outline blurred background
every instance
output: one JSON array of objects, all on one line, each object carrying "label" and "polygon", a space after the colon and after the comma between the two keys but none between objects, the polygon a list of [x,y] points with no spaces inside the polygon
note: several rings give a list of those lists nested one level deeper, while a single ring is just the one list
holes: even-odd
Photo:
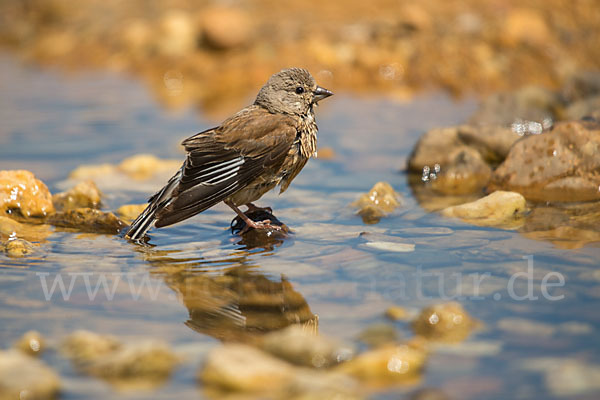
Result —
[{"label": "blurred background", "polygon": [[163,0],[88,0],[75,2],[67,0],[5,0],[0,3],[0,44],[25,60],[60,66],[69,70],[108,68],[142,77],[164,104],[175,107],[192,103],[221,117],[240,106],[272,72],[288,66],[302,66],[311,70],[324,85],[343,91],[386,94],[401,99],[408,99],[417,91],[443,89],[455,95],[479,95],[534,84],[555,88],[577,71],[600,68],[600,6],[597,0],[433,0],[411,1],[387,0],[364,1],[268,0],[242,1]]}]

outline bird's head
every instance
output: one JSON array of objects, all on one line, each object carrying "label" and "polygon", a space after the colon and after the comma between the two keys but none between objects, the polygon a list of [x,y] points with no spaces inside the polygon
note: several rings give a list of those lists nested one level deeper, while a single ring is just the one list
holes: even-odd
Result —
[{"label": "bird's head", "polygon": [[317,85],[313,77],[307,70],[299,68],[289,68],[281,71],[271,76],[265,85],[260,90],[254,103],[261,106],[272,112],[274,112],[296,115],[306,115],[311,109],[316,104],[321,100],[332,95],[332,92]]}]

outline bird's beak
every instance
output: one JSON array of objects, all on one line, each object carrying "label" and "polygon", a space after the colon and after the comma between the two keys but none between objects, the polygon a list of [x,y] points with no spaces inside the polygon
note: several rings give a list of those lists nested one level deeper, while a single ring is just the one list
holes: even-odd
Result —
[{"label": "bird's beak", "polygon": [[317,86],[317,87],[313,93],[314,95],[314,102],[317,103],[321,100],[333,95],[333,92],[332,92],[327,89]]}]

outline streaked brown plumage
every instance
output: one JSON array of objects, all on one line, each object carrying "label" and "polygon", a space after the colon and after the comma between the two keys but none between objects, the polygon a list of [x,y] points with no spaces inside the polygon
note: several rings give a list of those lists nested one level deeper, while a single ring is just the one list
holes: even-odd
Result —
[{"label": "streaked brown plumage", "polygon": [[290,68],[273,75],[261,89],[254,103],[227,119],[219,126],[199,133],[183,141],[188,156],[182,167],[159,192],[150,198],[146,210],[135,220],[127,231],[126,236],[133,240],[140,240],[151,226],[162,227],[184,220],[205,210],[222,201],[229,205],[246,223],[248,228],[276,228],[269,225],[270,220],[259,223],[250,220],[239,210],[239,206],[246,205],[250,208],[263,194],[279,185],[280,193],[284,192],[316,150],[317,130],[313,108],[319,100],[331,96],[331,92],[318,86],[308,71],[298,68]]}]

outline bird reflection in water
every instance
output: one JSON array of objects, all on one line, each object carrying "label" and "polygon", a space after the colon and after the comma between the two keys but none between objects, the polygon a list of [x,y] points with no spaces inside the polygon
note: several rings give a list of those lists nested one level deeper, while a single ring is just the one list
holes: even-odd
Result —
[{"label": "bird reflection in water", "polygon": [[[239,341],[250,342],[262,334],[271,331],[281,329],[293,324],[300,324],[308,330],[316,333],[318,329],[318,316],[313,314],[303,295],[294,289],[292,284],[283,276],[277,277],[265,274],[253,261],[257,255],[265,256],[276,247],[280,246],[290,231],[286,228],[280,231],[252,230],[245,233],[237,243],[242,248],[233,249],[227,254],[214,258],[202,256],[202,250],[196,250],[194,256],[190,256],[189,250],[160,250],[150,247],[138,247],[144,258],[152,267],[150,273],[155,276],[159,275],[171,289],[177,293],[189,312],[189,319],[184,323],[197,332],[209,335],[223,341]],[[233,220],[231,230],[235,232],[244,228],[239,221]],[[281,224],[274,216],[268,215],[273,223]],[[250,218],[263,218],[264,215],[254,215]],[[269,213],[265,209],[259,213]]]}]

